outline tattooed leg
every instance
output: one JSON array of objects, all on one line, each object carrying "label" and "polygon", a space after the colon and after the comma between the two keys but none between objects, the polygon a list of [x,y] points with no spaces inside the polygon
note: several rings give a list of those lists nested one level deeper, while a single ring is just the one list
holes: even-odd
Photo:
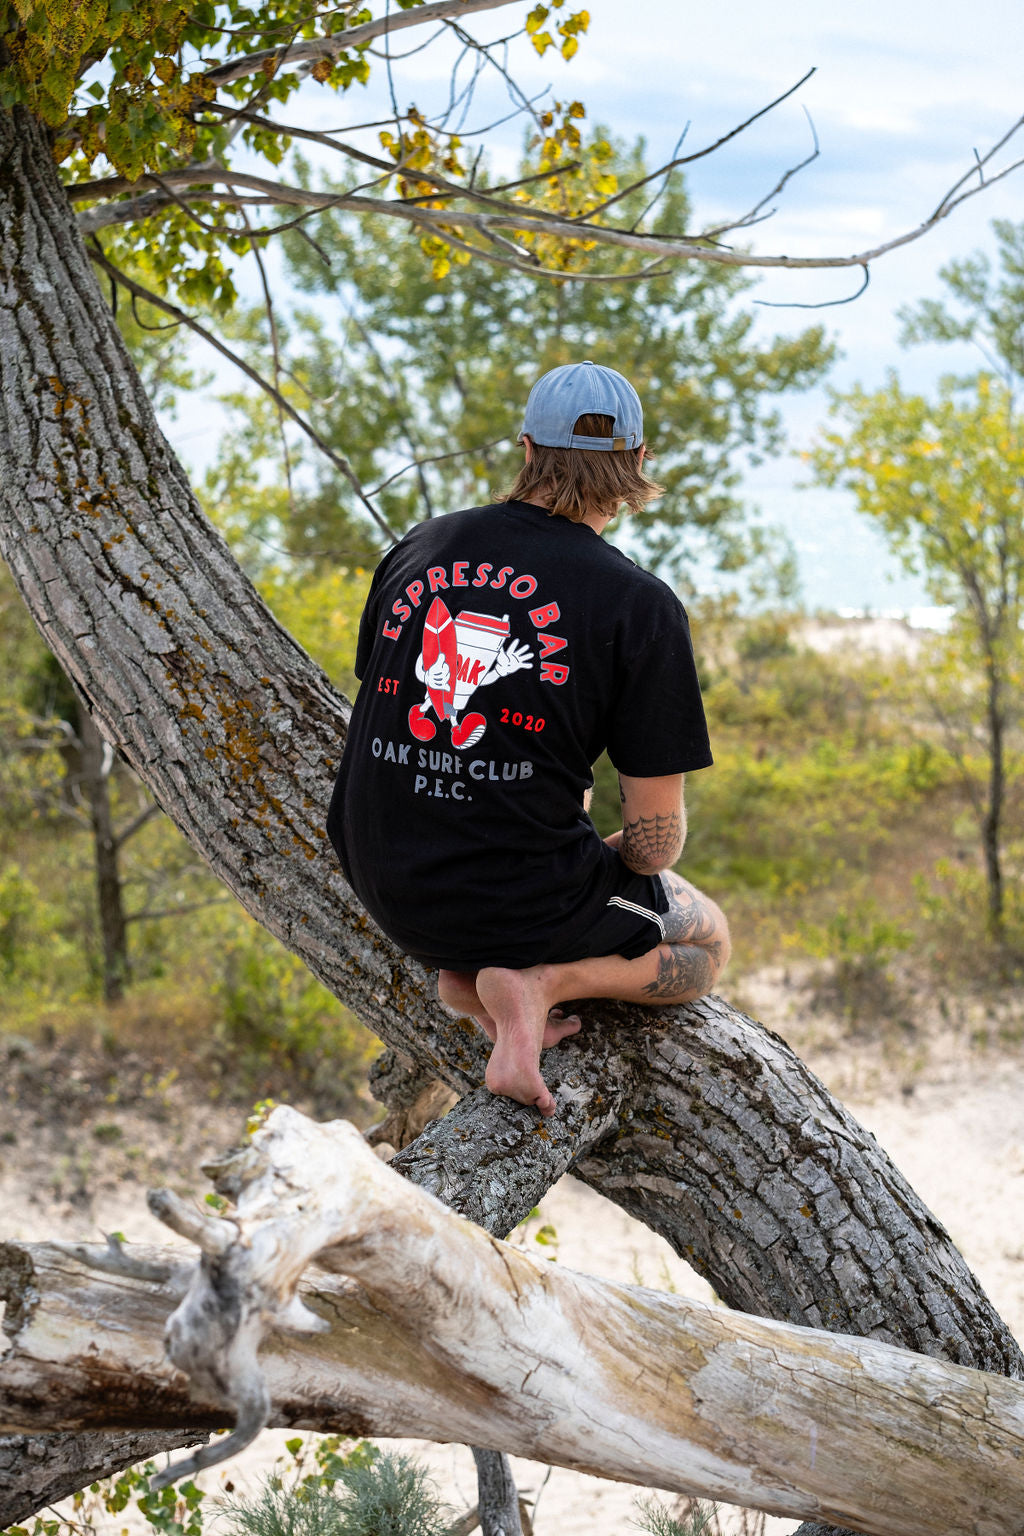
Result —
[{"label": "tattooed leg", "polygon": [[653,1003],[691,1001],[711,990],[725,966],[729,953],[728,927],[718,906],[681,877],[670,871],[662,876],[669,898],[669,908],[663,917],[666,941],[655,950],[657,973],[644,987],[645,999]]}]

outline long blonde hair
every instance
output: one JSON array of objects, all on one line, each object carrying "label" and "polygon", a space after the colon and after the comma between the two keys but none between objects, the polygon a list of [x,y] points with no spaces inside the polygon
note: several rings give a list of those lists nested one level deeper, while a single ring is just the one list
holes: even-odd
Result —
[{"label": "long blonde hair", "polygon": [[[552,447],[533,443],[530,463],[524,464],[509,492],[498,500],[520,500],[545,504],[551,513],[579,523],[591,511],[613,517],[624,504],[630,513],[637,513],[650,501],[663,494],[664,488],[642,473],[639,449],[610,450]],[[614,417],[592,413],[579,416],[574,427],[574,433],[593,437],[612,437]]]}]

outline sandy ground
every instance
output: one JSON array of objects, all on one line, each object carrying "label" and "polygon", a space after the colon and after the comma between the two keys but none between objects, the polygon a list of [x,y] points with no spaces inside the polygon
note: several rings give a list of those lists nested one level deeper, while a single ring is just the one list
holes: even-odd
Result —
[{"label": "sandy ground", "polygon": [[[1010,1327],[1024,1337],[1024,1063],[1017,1049],[1010,1056],[961,1028],[929,1038],[927,1049],[840,1043],[836,1029],[804,1022],[803,1055],[883,1145],[948,1229]],[[239,1113],[208,1106],[197,1109],[177,1084],[147,1082],[132,1101],[111,1107],[88,1072],[79,1071],[78,1085],[60,1082],[60,1062],[39,1062],[29,1048],[0,1067],[0,1083],[18,1072],[46,1073],[55,1100],[49,1112],[44,1101],[29,1118],[8,1098],[0,1133],[0,1232],[17,1238],[73,1237],[95,1240],[100,1232],[119,1229],[131,1240],[165,1241],[166,1235],[145,1208],[145,1188],[161,1181],[200,1194],[205,1186],[198,1169],[202,1151],[228,1145],[240,1130]],[[540,1216],[557,1230],[557,1250],[535,1245],[536,1220],[518,1238],[560,1264],[617,1280],[634,1281],[709,1300],[709,1288],[658,1237],[585,1187],[566,1177],[547,1195]],[[516,1463],[517,1482],[527,1498],[539,1495],[536,1536],[619,1536],[636,1529],[633,1488],[527,1463]],[[402,1443],[430,1466],[443,1492],[459,1513],[475,1501],[472,1459],[465,1448]],[[268,1432],[227,1470],[203,1475],[211,1493],[230,1478],[237,1496],[253,1490],[283,1451],[286,1432]],[[770,975],[750,989],[768,1023],[792,1036],[800,1026],[798,994]],[[129,1511],[100,1525],[102,1531],[145,1530],[140,1518]],[[764,1536],[780,1536],[795,1529],[794,1521],[767,1520]],[[742,1527],[724,1518],[727,1532]]]},{"label": "sandy ground", "polygon": [[884,657],[916,658],[929,636],[928,630],[913,627],[905,618],[886,616],[844,618],[837,614],[804,619],[797,627],[798,639],[809,648],[821,654],[835,654],[844,652],[871,653]]}]

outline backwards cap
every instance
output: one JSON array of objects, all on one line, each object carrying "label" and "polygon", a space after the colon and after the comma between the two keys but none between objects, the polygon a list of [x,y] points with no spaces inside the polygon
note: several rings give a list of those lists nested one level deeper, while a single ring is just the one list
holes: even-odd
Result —
[{"label": "backwards cap", "polygon": [[[641,402],[631,384],[614,369],[587,361],[560,366],[543,375],[534,385],[529,395],[519,441],[528,436],[539,446],[615,451],[639,447],[643,440],[643,418]],[[612,436],[594,437],[574,433],[576,419],[587,414],[602,414],[613,418]]]}]

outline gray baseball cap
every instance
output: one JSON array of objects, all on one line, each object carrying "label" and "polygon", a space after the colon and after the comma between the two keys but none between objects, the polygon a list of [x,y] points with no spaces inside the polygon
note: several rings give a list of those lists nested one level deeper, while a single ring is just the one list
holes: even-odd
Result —
[{"label": "gray baseball cap", "polygon": [[[643,416],[641,402],[631,384],[614,369],[587,361],[560,366],[543,375],[534,385],[529,395],[518,442],[528,435],[535,444],[545,446],[616,451],[639,447],[643,440]],[[574,424],[580,416],[593,413],[613,417],[612,437],[594,437],[573,433]]]}]

